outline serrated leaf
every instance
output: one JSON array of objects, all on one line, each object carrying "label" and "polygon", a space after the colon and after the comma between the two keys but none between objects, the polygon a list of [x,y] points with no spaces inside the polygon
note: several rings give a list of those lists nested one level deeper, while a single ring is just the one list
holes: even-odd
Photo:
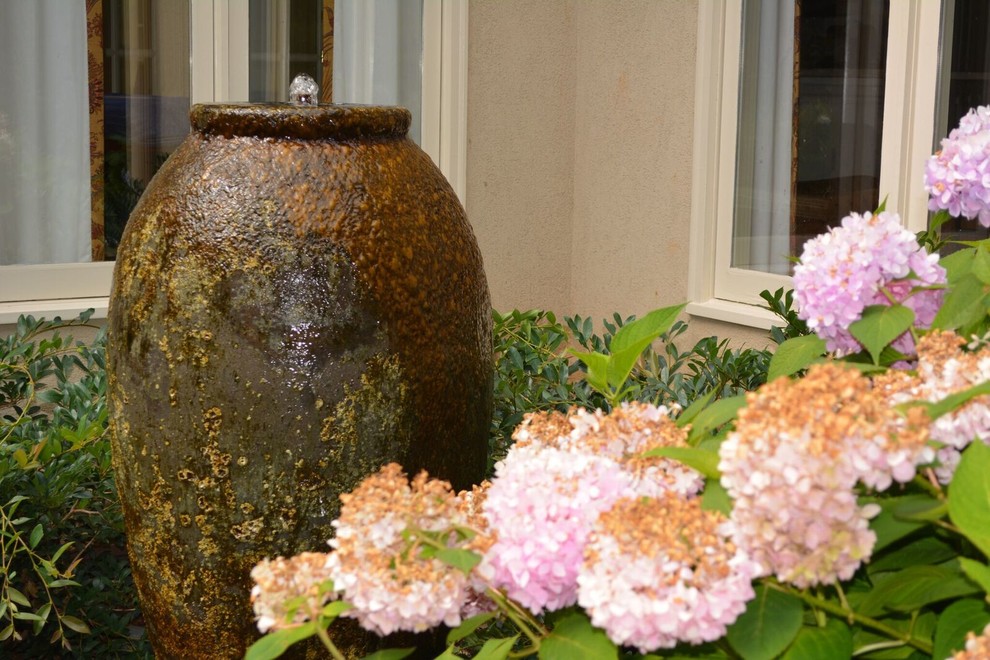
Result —
[{"label": "serrated leaf", "polygon": [[865,308],[860,319],[849,325],[849,331],[865,348],[873,359],[874,364],[879,364],[882,350],[911,327],[915,317],[914,311],[903,305],[872,305]]},{"label": "serrated leaf", "polygon": [[362,660],[401,660],[413,654],[417,649],[413,647],[411,648],[405,648],[385,649],[377,651],[369,655],[365,656]]},{"label": "serrated leaf", "polygon": [[610,660],[618,657],[618,649],[603,631],[593,627],[587,616],[582,612],[573,612],[555,622],[554,627],[550,634],[541,641],[539,652],[539,660]]},{"label": "serrated leaf", "polygon": [[508,638],[488,639],[479,651],[475,656],[475,660],[503,660],[507,658],[519,636],[518,634]]},{"label": "serrated leaf", "polygon": [[39,522],[33,529],[30,535],[29,540],[29,547],[33,549],[37,547],[43,536],[44,532],[43,526]]},{"label": "serrated leaf", "polygon": [[972,274],[984,284],[990,284],[990,252],[985,245],[981,245],[976,251],[972,264]]},{"label": "serrated leaf", "polygon": [[810,334],[785,340],[777,348],[770,361],[767,378],[768,382],[780,376],[789,376],[809,367],[816,359],[825,353],[826,347],[825,342],[816,335]]},{"label": "serrated leaf", "polygon": [[947,658],[964,649],[967,633],[972,632],[979,635],[990,620],[990,611],[985,601],[973,599],[963,599],[955,602],[948,606],[939,617],[935,633],[932,658]]},{"label": "serrated leaf", "polygon": [[852,657],[853,651],[853,637],[852,632],[847,624],[839,620],[830,618],[824,627],[802,627],[781,660],[846,660]]},{"label": "serrated leaf", "polygon": [[610,349],[613,353],[626,350],[639,345],[645,340],[649,340],[646,345],[670,329],[677,317],[685,308],[686,304],[681,304],[655,310],[636,320],[623,325],[613,336],[610,345]]},{"label": "serrated leaf", "polygon": [[60,620],[64,625],[72,630],[81,634],[88,634],[91,632],[89,627],[86,623],[74,616],[65,615],[60,618]]},{"label": "serrated leaf", "polygon": [[497,615],[493,612],[485,612],[466,619],[459,625],[448,633],[446,641],[448,645],[452,645],[471,634],[482,625],[493,619]]},{"label": "serrated leaf", "polygon": [[887,553],[876,553],[866,567],[871,574],[897,570],[918,565],[932,565],[947,561],[956,556],[956,550],[946,543],[932,536],[925,536]]},{"label": "serrated leaf", "polygon": [[965,248],[956,251],[949,255],[939,259],[939,265],[945,268],[948,282],[953,285],[963,277],[971,273],[973,262],[975,258],[976,252],[975,248]]},{"label": "serrated leaf", "polygon": [[654,448],[642,454],[643,458],[656,457],[661,457],[673,459],[695,470],[710,479],[717,480],[721,475],[718,468],[719,456],[716,452],[696,447],[663,446]]},{"label": "serrated leaf", "polygon": [[738,410],[746,405],[745,394],[721,399],[711,404],[697,415],[689,433],[689,444],[696,444],[713,431],[736,417]]},{"label": "serrated leaf", "polygon": [[268,660],[279,657],[292,645],[316,634],[316,622],[309,622],[296,627],[279,629],[269,633],[259,639],[248,648],[243,660]]},{"label": "serrated leaf", "polygon": [[963,534],[986,556],[990,557],[990,527],[986,523],[990,518],[990,470],[985,469],[990,463],[990,447],[981,442],[973,442],[964,452],[950,484],[948,492],[948,505],[950,518]]},{"label": "serrated leaf", "polygon": [[769,660],[779,655],[794,641],[802,625],[803,607],[800,600],[790,595],[760,584],[756,590],[756,596],[748,603],[745,611],[727,631],[727,641],[745,660]]},{"label": "serrated leaf", "polygon": [[924,407],[929,417],[933,421],[944,415],[954,411],[973,398],[990,393],[990,380],[955,392],[936,402],[918,401],[907,402],[898,406],[902,410],[917,406]]}]

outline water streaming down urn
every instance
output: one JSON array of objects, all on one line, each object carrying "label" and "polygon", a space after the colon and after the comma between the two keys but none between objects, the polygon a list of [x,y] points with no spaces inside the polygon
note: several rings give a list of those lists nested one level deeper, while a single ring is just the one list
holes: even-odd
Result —
[{"label": "water streaming down urn", "polygon": [[491,401],[491,331],[489,298],[478,247],[459,201],[430,158],[406,137],[411,115],[401,108],[308,104],[317,93],[303,83],[292,91],[299,104],[196,105],[190,113],[193,132],[161,168],[131,216],[117,258],[109,317],[109,396],[115,472],[124,510],[131,562],[149,635],[159,657],[239,657],[255,635],[249,602],[250,568],[261,558],[325,549],[339,506],[338,496],[385,462],[399,461],[412,473],[423,468],[463,489],[484,476]]}]

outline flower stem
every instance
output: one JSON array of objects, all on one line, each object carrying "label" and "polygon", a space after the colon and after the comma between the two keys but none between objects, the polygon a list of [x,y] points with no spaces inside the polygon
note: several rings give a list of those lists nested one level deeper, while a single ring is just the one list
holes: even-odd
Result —
[{"label": "flower stem", "polygon": [[318,623],[315,627],[317,635],[334,660],[347,660],[336,647],[330,638],[326,628]]},{"label": "flower stem", "polygon": [[787,594],[798,597],[806,603],[834,615],[873,629],[893,639],[909,645],[924,653],[930,654],[934,651],[931,644],[922,640],[915,638],[910,634],[905,634],[877,620],[858,613],[850,609],[829,602],[802,591],[791,588],[772,581],[766,581],[767,586]]}]

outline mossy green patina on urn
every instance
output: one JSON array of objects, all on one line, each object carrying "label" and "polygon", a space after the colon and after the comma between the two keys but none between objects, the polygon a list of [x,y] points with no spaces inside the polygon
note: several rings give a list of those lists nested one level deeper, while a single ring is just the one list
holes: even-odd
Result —
[{"label": "mossy green patina on urn", "polygon": [[109,313],[109,398],[116,478],[124,510],[131,562],[149,635],[159,658],[238,658],[256,635],[249,605],[250,569],[261,558],[326,548],[342,494],[385,462],[399,461],[412,473],[424,469],[464,489],[484,476],[491,405],[491,334],[489,297],[476,240],[454,193],[427,155],[405,136],[411,117],[404,109],[365,106],[199,105],[190,112],[193,131],[155,176],[131,217],[118,253]]}]

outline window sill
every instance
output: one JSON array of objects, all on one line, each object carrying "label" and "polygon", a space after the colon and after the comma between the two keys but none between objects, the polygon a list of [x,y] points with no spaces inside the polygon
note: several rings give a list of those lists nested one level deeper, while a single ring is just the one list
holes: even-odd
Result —
[{"label": "window sill", "polygon": [[769,330],[773,325],[782,325],[782,320],[767,309],[753,305],[712,298],[706,301],[689,303],[685,311],[690,315],[764,330]]},{"label": "window sill", "polygon": [[38,318],[42,317],[49,320],[57,316],[65,320],[76,317],[79,313],[88,309],[95,309],[92,319],[103,319],[107,318],[108,302],[108,297],[96,297],[27,301],[0,303],[0,325],[16,323],[20,315],[32,315]]}]

